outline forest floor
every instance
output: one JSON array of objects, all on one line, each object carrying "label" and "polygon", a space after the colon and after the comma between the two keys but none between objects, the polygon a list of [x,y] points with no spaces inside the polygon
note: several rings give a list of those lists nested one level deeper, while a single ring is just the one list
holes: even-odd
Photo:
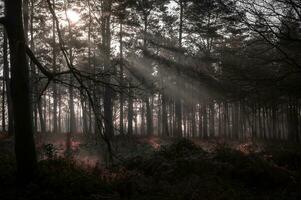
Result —
[{"label": "forest floor", "polygon": [[218,140],[206,141],[197,140],[193,142],[186,139],[162,139],[155,137],[147,138],[143,137],[127,139],[121,138],[116,139],[114,147],[116,159],[114,165],[107,168],[100,164],[103,160],[88,162],[90,158],[95,159],[98,151],[93,145],[73,143],[80,149],[85,149],[84,152],[89,152],[92,148],[94,153],[90,154],[85,161],[78,161],[76,156],[69,159],[64,158],[56,153],[55,146],[48,144],[43,146],[44,156],[39,162],[39,171],[33,182],[25,186],[19,187],[16,180],[16,173],[14,157],[7,148],[8,144],[0,143],[0,200],[15,199],[50,199],[72,199],[95,200],[100,199],[167,200],[171,199],[184,200],[233,200],[237,199],[256,200],[278,199],[293,200],[301,199],[301,148],[296,145],[278,143],[261,145],[255,145],[251,143],[245,143],[227,142]]}]

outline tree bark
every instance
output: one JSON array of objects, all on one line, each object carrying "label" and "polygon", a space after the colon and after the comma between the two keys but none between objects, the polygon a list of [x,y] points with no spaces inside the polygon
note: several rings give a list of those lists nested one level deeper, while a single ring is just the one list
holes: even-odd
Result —
[{"label": "tree bark", "polygon": [[[181,97],[177,96],[176,95],[175,102],[175,128],[176,128],[175,132],[178,137],[182,136],[182,106]],[[184,5],[184,2],[181,0],[179,2],[180,10],[180,14],[179,33],[179,39],[178,37],[179,43],[179,48],[182,48],[182,44],[183,26]],[[180,89],[181,85],[180,80],[181,73],[180,75],[180,69],[177,69],[177,77],[176,75],[177,80],[176,81],[177,89]],[[179,59],[180,61],[180,58]]]},{"label": "tree bark", "polygon": [[29,67],[26,56],[26,43],[23,26],[22,15],[22,0],[5,0],[6,17],[7,23],[6,28],[9,40],[11,67],[11,90],[12,104],[14,115],[15,143],[15,151],[18,174],[19,178],[23,181],[27,181],[32,179],[36,171],[37,162],[33,132],[34,134],[33,127],[31,101],[29,82]]},{"label": "tree bark", "polygon": [[167,108],[166,95],[164,94],[162,94],[162,135],[165,136],[170,136],[168,127],[168,123]]},{"label": "tree bark", "polygon": [[102,45],[103,49],[102,50],[104,53],[104,65],[105,73],[107,73],[107,75],[105,79],[106,84],[104,88],[104,118],[105,136],[108,138],[112,138],[114,134],[113,117],[113,104],[112,99],[113,93],[112,89],[109,85],[111,81],[111,75],[113,72],[110,65],[110,57],[111,33],[110,29],[112,28],[110,27],[111,21],[111,14],[112,4],[111,0],[103,0],[102,3],[102,13],[104,13],[102,16]]},{"label": "tree bark", "polygon": [[9,70],[8,53],[8,49],[7,36],[6,32],[4,32],[3,45],[3,71],[6,89],[7,104],[8,116],[8,133],[9,135],[13,135],[14,134],[13,117],[13,112],[11,94],[11,80],[9,74],[10,73]]},{"label": "tree bark", "polygon": [[208,120],[207,109],[207,105],[205,103],[202,105],[202,109],[203,123],[203,136],[205,139],[208,138]]},{"label": "tree bark", "polygon": [[210,111],[209,124],[209,128],[210,136],[211,138],[215,137],[215,111],[214,102],[212,102],[214,101],[210,102],[209,107]]},{"label": "tree bark", "polygon": [[[122,21],[121,19],[120,26],[120,33],[119,37],[120,49],[120,82],[122,88],[124,83],[123,76],[124,71],[123,66],[123,32],[123,26]],[[120,126],[119,125],[120,133],[121,134],[125,133],[124,132],[124,108],[123,110],[124,104],[124,97],[123,90],[121,90],[120,97],[120,116],[119,120]]]},{"label": "tree bark", "polygon": [[131,87],[131,85],[129,85],[129,90],[128,105],[128,134],[129,136],[133,135],[133,111],[134,113],[133,108],[133,97],[132,97],[133,95]]},{"label": "tree bark", "polygon": [[146,101],[145,99],[146,105],[146,114],[147,128],[146,126],[147,130],[147,135],[150,136],[153,134],[153,124],[152,111],[149,98],[150,97],[146,97]]},{"label": "tree bark", "polygon": [[145,135],[145,112],[144,101],[142,101],[141,106],[141,129],[140,133],[141,135]]},{"label": "tree bark", "polygon": [[3,77],[2,84],[2,131],[3,133],[6,132],[6,118],[5,113],[6,115],[5,100],[6,99],[5,96],[6,92],[5,87],[5,80]]},{"label": "tree bark", "polygon": [[199,132],[199,137],[202,138],[203,134],[203,123],[202,112],[202,108],[201,104],[199,104],[198,113],[199,127],[198,126]]},{"label": "tree bark", "polygon": [[[72,135],[73,134],[76,132],[76,122],[74,106],[74,90],[73,85],[74,83],[73,76],[74,75],[70,74],[70,78],[69,95],[69,105],[70,117],[69,131]],[[72,48],[70,48],[70,63],[73,63],[73,57]]]},{"label": "tree bark", "polygon": [[[53,133],[58,133],[57,118],[57,103],[58,105],[57,96],[57,87],[56,83],[53,83]],[[56,27],[55,20],[53,17],[52,26],[53,26],[52,29],[53,36],[52,39],[52,65],[54,73],[58,72],[57,71],[56,58],[57,60],[56,49]],[[53,3],[53,8],[55,11],[55,0],[53,0],[52,5]]]}]

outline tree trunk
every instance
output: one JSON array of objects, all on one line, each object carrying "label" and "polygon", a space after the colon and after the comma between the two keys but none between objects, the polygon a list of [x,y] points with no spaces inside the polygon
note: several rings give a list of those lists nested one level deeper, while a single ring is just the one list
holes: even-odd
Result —
[{"label": "tree trunk", "polygon": [[196,137],[196,131],[197,133],[196,128],[196,105],[193,104],[192,107],[192,111],[191,115],[192,115],[191,124],[192,128],[191,126],[192,135],[191,133],[192,137]]},{"label": "tree trunk", "polygon": [[147,128],[146,126],[147,130],[147,135],[150,136],[153,134],[153,124],[152,111],[149,98],[150,97],[146,97],[146,101],[145,99],[146,105],[146,114]]},{"label": "tree trunk", "polygon": [[[34,123],[34,132],[37,133],[38,127],[38,109],[37,104],[38,104],[37,100],[38,93],[37,84],[33,84],[37,82],[37,78],[35,68],[36,70],[35,66],[31,60],[30,62],[30,66],[31,74],[30,72],[31,85],[33,93],[32,92],[32,97],[34,101],[33,105]],[[30,46],[32,51],[34,52],[34,47],[35,49],[34,42],[33,24],[34,22],[34,2],[31,0],[30,11]]]},{"label": "tree trunk", "polygon": [[232,118],[233,124],[233,135],[234,139],[238,139],[239,137],[239,103],[237,102],[235,102],[233,106],[233,113],[232,115],[233,117],[232,116],[233,120]]},{"label": "tree trunk", "polygon": [[208,138],[208,122],[207,111],[207,107],[205,103],[202,105],[202,109],[203,123],[203,136],[205,139]]},{"label": "tree trunk", "polygon": [[157,103],[158,107],[157,112],[157,134],[158,136],[162,136],[162,109],[161,105],[162,105],[161,99],[162,99],[161,95],[159,92]]},{"label": "tree trunk", "polygon": [[168,127],[168,123],[167,108],[166,95],[164,94],[162,94],[162,135],[165,136],[170,136]]},{"label": "tree trunk", "polygon": [[5,113],[6,115],[5,100],[6,99],[5,96],[6,92],[5,87],[5,80],[3,77],[2,84],[2,131],[3,133],[6,132],[6,118]]},{"label": "tree trunk", "polygon": [[8,134],[13,136],[14,132],[13,119],[13,115],[11,93],[11,82],[9,74],[9,70],[8,55],[8,51],[7,36],[6,32],[4,32],[3,45],[3,71],[6,89],[7,102],[8,118]]},{"label": "tree trunk", "polygon": [[296,102],[294,98],[291,98],[289,101],[287,109],[288,109],[287,112],[288,130],[288,139],[292,142],[298,142],[299,140],[298,121],[298,117],[297,106]]},{"label": "tree trunk", "polygon": [[133,108],[133,96],[132,98],[133,94],[132,91],[131,84],[129,84],[129,90],[128,105],[128,134],[130,137],[133,133],[133,111],[134,113]]},{"label": "tree trunk", "polygon": [[141,129],[140,133],[141,135],[145,135],[145,112],[144,103],[142,100],[141,107]]},{"label": "tree trunk", "polygon": [[222,139],[222,122],[221,107],[221,103],[219,103],[218,106],[218,137],[221,137]]},{"label": "tree trunk", "polygon": [[82,119],[83,133],[86,137],[87,136],[89,131],[88,129],[87,114],[89,113],[87,108],[88,106],[87,100],[86,100],[84,96],[83,91],[81,91],[81,97],[82,113]]},{"label": "tree trunk", "polygon": [[210,102],[209,107],[210,111],[209,126],[210,137],[213,137],[211,138],[215,137],[215,113],[214,102]]},{"label": "tree trunk", "polygon": [[[52,65],[54,73],[58,72],[57,71],[56,61],[57,57],[56,52],[56,29],[55,20],[53,17],[52,26],[53,26],[52,29],[53,36],[52,39]],[[53,83],[53,133],[58,133],[57,126],[57,103],[57,87],[56,83]],[[52,5],[53,3],[53,8],[55,11],[55,0],[53,0]]]},{"label": "tree trunk", "polygon": [[[120,25],[120,33],[119,37],[120,49],[120,84],[122,88],[124,83],[123,76],[124,71],[123,68],[123,32],[123,25],[121,20]],[[124,101],[124,97],[123,90],[121,90],[120,97],[120,116],[119,120],[120,126],[119,125],[120,133],[120,134],[124,134]]]},{"label": "tree trunk", "polygon": [[15,151],[19,178],[24,181],[28,181],[32,178],[36,170],[37,162],[33,132],[34,134],[33,127],[31,101],[29,82],[29,68],[26,56],[26,44],[22,20],[22,0],[5,0],[6,18],[8,23],[6,27],[9,40],[11,67],[11,90],[12,104],[14,115],[15,145]]},{"label": "tree trunk", "polygon": [[104,93],[104,114],[105,134],[106,138],[112,138],[114,134],[113,117],[113,104],[112,99],[113,93],[112,89],[109,85],[111,81],[111,75],[113,72],[110,65],[110,53],[111,33],[110,28],[111,13],[110,15],[111,11],[112,4],[111,0],[104,0],[102,4],[102,12],[107,14],[102,16],[102,45],[103,49],[102,50],[104,53],[104,65],[105,73],[109,74],[105,77],[106,86],[105,84]]},{"label": "tree trunk", "polygon": [[[182,105],[181,98],[178,96],[176,96],[175,101],[175,121],[176,135],[178,136],[182,136]],[[182,44],[183,26],[183,22],[184,8],[184,4],[181,0],[179,2],[180,10],[180,14],[179,33],[179,39],[178,37],[179,43],[179,47],[182,48]],[[177,79],[176,81],[177,89],[180,89],[181,85],[180,80],[180,69],[177,68]],[[179,59],[180,61],[180,58]]]},{"label": "tree trunk", "polygon": [[62,106],[61,103],[62,105],[61,98],[61,91],[59,86],[58,91],[58,122],[57,120],[58,128],[58,132],[60,133],[62,132],[61,119],[62,118],[61,115],[62,115],[61,112],[62,107],[60,106]]},{"label": "tree trunk", "polygon": [[198,116],[199,124],[199,137],[202,138],[203,136],[203,126],[202,111],[202,107],[200,103],[199,106],[199,110],[198,108],[199,118]]},{"label": "tree trunk", "polygon": [[[74,90],[73,85],[74,83],[73,76],[74,75],[70,74],[70,78],[69,95],[69,103],[70,119],[69,132],[72,134],[76,132],[76,121],[75,117],[74,102]],[[70,47],[70,62],[73,63],[72,47],[71,49]]]}]

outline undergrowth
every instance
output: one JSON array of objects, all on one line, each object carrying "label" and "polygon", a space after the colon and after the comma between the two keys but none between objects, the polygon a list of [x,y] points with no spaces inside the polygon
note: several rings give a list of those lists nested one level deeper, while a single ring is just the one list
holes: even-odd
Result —
[{"label": "undergrowth", "polygon": [[[0,155],[0,199],[84,199],[158,199],[189,200],[206,199],[210,200],[243,199],[251,200],[264,199],[277,199],[288,200],[301,199],[299,190],[301,183],[300,162],[301,158],[299,149],[288,146],[277,147],[268,145],[263,152],[246,154],[225,145],[218,145],[213,152],[207,152],[189,140],[185,139],[175,140],[172,144],[162,145],[159,149],[153,150],[148,146],[144,148],[142,143],[128,149],[129,154],[123,162],[119,162],[109,169],[94,167],[87,167],[80,165],[73,160],[53,157],[51,147],[48,155],[49,159],[39,162],[39,172],[34,181],[21,189],[16,186],[16,172],[14,158],[10,155]],[[131,151],[139,151],[139,148],[143,148],[143,153],[134,153]]]}]

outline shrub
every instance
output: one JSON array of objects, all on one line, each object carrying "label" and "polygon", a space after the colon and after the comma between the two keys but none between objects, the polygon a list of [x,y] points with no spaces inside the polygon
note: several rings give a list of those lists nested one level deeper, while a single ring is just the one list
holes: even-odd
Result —
[{"label": "shrub", "polygon": [[190,140],[184,138],[176,141],[170,145],[164,146],[161,147],[158,152],[159,155],[162,156],[167,159],[173,159],[189,157],[193,155],[203,156],[206,155],[206,152],[195,144]]},{"label": "shrub", "polygon": [[52,144],[45,144],[42,146],[42,150],[43,154],[46,158],[47,159],[52,159],[56,157],[57,157],[57,151],[56,147]]}]

